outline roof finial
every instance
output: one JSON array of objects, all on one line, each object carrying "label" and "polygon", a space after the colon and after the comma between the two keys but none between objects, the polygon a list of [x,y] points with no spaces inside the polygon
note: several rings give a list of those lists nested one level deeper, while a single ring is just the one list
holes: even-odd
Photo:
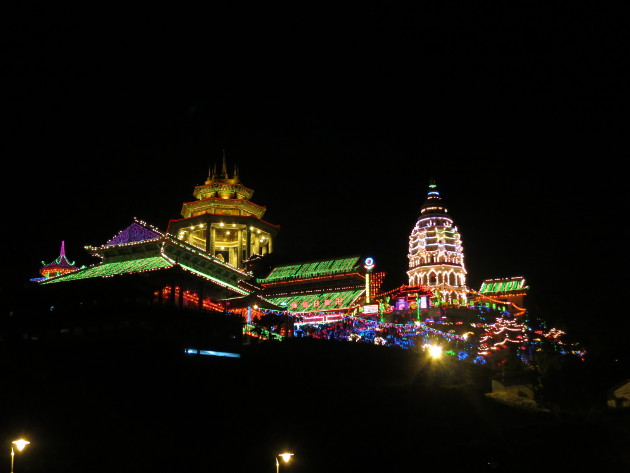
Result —
[{"label": "roof finial", "polygon": [[226,151],[227,150],[223,149],[223,156],[222,173],[221,177],[224,178],[228,178],[226,163]]}]

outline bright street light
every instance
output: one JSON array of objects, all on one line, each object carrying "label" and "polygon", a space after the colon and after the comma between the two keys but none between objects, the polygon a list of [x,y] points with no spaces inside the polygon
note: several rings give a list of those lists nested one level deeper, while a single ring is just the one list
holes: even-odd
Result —
[{"label": "bright street light", "polygon": [[434,359],[438,359],[441,358],[443,351],[441,346],[437,345],[432,345],[426,344],[422,347],[429,351],[428,352],[430,357]]},{"label": "bright street light", "polygon": [[281,457],[285,463],[288,463],[293,455],[293,453],[283,453],[278,455],[277,455],[275,459],[276,459],[276,473],[279,473],[279,466],[280,464],[278,460],[278,457]]},{"label": "bright street light", "polygon": [[11,447],[11,473],[15,472],[14,471],[14,459],[15,453],[14,444],[20,452],[31,442],[28,441],[23,439],[19,439],[12,442]]}]

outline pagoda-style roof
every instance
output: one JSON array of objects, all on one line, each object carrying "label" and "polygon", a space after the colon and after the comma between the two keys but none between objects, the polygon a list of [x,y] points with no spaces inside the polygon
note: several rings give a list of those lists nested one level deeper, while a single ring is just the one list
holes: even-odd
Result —
[{"label": "pagoda-style roof", "polygon": [[266,278],[257,279],[258,283],[263,285],[276,282],[302,279],[343,274],[358,271],[361,266],[359,263],[360,256],[354,256],[352,257],[310,262],[281,266],[274,268]]},{"label": "pagoda-style roof", "polygon": [[268,300],[275,305],[281,307],[289,313],[304,313],[328,311],[346,311],[356,305],[366,289],[355,289],[347,291],[327,292],[312,294],[302,294],[290,295],[279,297],[269,297]]},{"label": "pagoda-style roof", "polygon": [[186,218],[200,215],[205,213],[210,214],[248,216],[253,216],[261,219],[266,210],[266,207],[257,205],[246,199],[230,199],[215,197],[208,197],[201,200],[190,202],[185,202],[182,207],[181,215]]},{"label": "pagoda-style roof", "polygon": [[264,215],[266,208],[253,203],[249,200],[253,195],[254,191],[241,183],[238,174],[238,168],[234,168],[233,174],[230,178],[227,169],[224,150],[222,172],[216,173],[216,167],[210,171],[205,183],[194,188],[193,195],[199,200],[184,203],[182,208],[181,215],[186,218],[203,214],[205,213],[227,215],[254,216],[260,218]]},{"label": "pagoda-style roof", "polygon": [[50,284],[99,277],[108,277],[117,275],[135,273],[155,270],[173,267],[174,263],[166,258],[159,256],[153,256],[125,261],[97,264],[72,273],[46,281],[42,284]]},{"label": "pagoda-style roof", "polygon": [[41,284],[53,284],[100,277],[110,277],[141,272],[156,271],[177,267],[226,289],[234,296],[247,295],[251,292],[239,286],[239,281],[251,279],[252,275],[244,272],[216,258],[201,252],[196,248],[172,237],[143,222],[137,220],[124,229],[102,246],[87,246],[86,250],[93,255],[102,258],[102,263],[81,269],[72,273],[45,280]]},{"label": "pagoda-style roof", "polygon": [[526,291],[530,288],[525,284],[525,277],[510,277],[512,278],[494,279],[487,279],[483,281],[479,292],[483,294],[503,294],[516,291],[521,292]]},{"label": "pagoda-style roof", "polygon": [[365,293],[365,277],[361,272],[360,256],[306,262],[295,264],[279,266],[273,269],[266,278],[256,280],[263,288],[263,296],[272,303],[291,313],[301,314],[334,311],[346,312],[357,305],[358,301]]},{"label": "pagoda-style roof", "polygon": [[135,222],[124,229],[120,231],[118,235],[111,239],[106,244],[106,246],[110,246],[156,239],[160,238],[161,234],[159,232],[150,229],[136,222]]},{"label": "pagoda-style roof", "polygon": [[74,262],[70,262],[67,258],[65,252],[65,243],[63,240],[61,244],[60,254],[54,261],[48,264],[42,263],[40,270],[40,274],[46,278],[50,277],[51,273],[53,275],[63,274],[73,272],[78,270],[79,268],[74,265]]}]

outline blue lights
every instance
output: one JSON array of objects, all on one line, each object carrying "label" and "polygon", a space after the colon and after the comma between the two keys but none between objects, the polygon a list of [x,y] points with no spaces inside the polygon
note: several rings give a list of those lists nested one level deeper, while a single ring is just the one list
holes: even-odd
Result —
[{"label": "blue lights", "polygon": [[238,353],[227,352],[210,350],[200,350],[192,348],[188,348],[184,350],[186,354],[194,354],[210,356],[226,357],[233,358],[240,358],[240,354]]}]

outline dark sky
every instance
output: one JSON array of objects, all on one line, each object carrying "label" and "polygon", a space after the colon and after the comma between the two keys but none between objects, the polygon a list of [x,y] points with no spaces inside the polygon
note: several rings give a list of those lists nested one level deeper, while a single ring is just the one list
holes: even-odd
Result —
[{"label": "dark sky", "polygon": [[80,264],[96,263],[83,250],[83,245],[104,243],[138,216],[163,230],[206,177],[209,166],[221,163],[221,149],[227,149],[228,166],[238,165],[243,183],[254,189],[253,202],[268,207],[264,219],[281,227],[277,256],[287,262],[360,254],[375,257],[377,269],[387,271],[391,282],[405,283],[407,242],[433,176],[462,235],[470,287],[477,289],[484,278],[525,276],[531,288],[530,308],[582,335],[594,320],[616,315],[628,283],[625,216],[628,211],[623,167],[627,154],[622,132],[627,126],[624,85],[626,51],[615,16],[603,11],[552,12],[535,7],[451,5],[338,9],[322,6],[232,11],[226,6],[203,10],[103,10],[24,9],[5,15],[3,67],[5,82],[3,141],[7,279],[22,280],[36,275],[42,260],[54,260],[64,239],[68,256]]}]

